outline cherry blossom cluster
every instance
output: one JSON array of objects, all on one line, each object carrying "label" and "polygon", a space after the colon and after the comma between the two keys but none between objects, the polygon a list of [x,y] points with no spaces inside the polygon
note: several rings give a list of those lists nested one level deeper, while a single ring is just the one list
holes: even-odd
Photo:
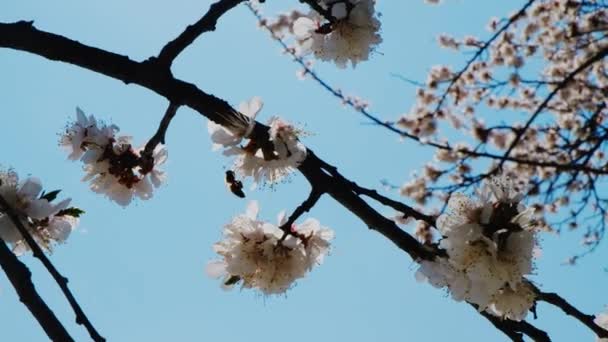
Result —
[{"label": "cherry blossom cluster", "polygon": [[325,61],[333,61],[338,67],[345,68],[349,61],[354,67],[358,62],[367,60],[375,47],[383,41],[379,33],[381,25],[375,12],[375,0],[321,0],[317,3],[328,14],[330,21],[319,13],[313,10],[306,16],[300,16],[294,21],[292,30],[295,35],[297,44],[296,49],[301,54],[313,54],[315,58]]},{"label": "cherry blossom cluster", "polygon": [[522,194],[514,187],[514,183],[506,178],[492,178],[480,192],[476,200],[461,194],[454,194],[448,204],[448,213],[441,215],[436,223],[443,237],[438,246],[446,252],[447,257],[438,257],[433,261],[423,261],[416,275],[419,280],[425,280],[435,287],[447,288],[453,299],[459,301],[463,300],[476,305],[480,311],[484,310],[499,317],[520,321],[524,319],[529,309],[534,305],[535,299],[534,289],[525,277],[533,272],[533,259],[537,253],[535,234],[535,226],[532,208],[525,208],[521,202]]},{"label": "cherry blossom cluster", "polygon": [[[403,194],[423,204],[433,197],[446,199],[447,195],[473,186],[482,181],[499,166],[508,175],[519,180],[532,183],[528,193],[539,200],[534,206],[545,213],[546,220],[563,207],[576,207],[572,216],[554,227],[576,229],[585,221],[584,245],[595,246],[603,234],[608,200],[596,191],[596,179],[608,173],[607,161],[604,152],[608,135],[606,120],[605,90],[608,85],[606,69],[608,13],[606,6],[595,2],[564,0],[538,0],[530,3],[510,17],[503,19],[492,19],[489,24],[490,38],[486,40],[471,36],[460,38],[442,34],[438,39],[440,45],[448,49],[470,52],[466,66],[459,70],[443,64],[431,68],[426,81],[417,91],[415,104],[394,123],[420,142],[435,149],[435,162],[427,165],[401,188]],[[520,122],[509,119],[512,124],[504,124],[507,116],[521,118]],[[450,142],[439,137],[450,134]]]},{"label": "cherry blossom cluster", "polygon": [[104,195],[122,206],[127,206],[136,197],[146,200],[152,197],[154,187],[158,187],[166,181],[165,173],[158,168],[166,161],[167,151],[162,145],[158,145],[153,151],[145,152],[143,147],[133,149],[131,136],[117,136],[119,129],[116,125],[108,125],[97,121],[93,115],[86,116],[81,109],[77,107],[76,114],[76,121],[68,125],[60,140],[60,145],[69,153],[68,158],[72,160],[80,160],[84,165],[85,176],[82,181],[89,182],[91,190]]},{"label": "cherry blossom cluster", "polygon": [[[263,106],[262,100],[258,96],[240,104],[238,110],[248,118],[247,126],[238,128],[228,128],[210,121],[208,123],[208,130],[212,140],[214,150],[223,149],[223,155],[234,157],[233,169],[236,174],[242,177],[252,177],[255,184],[273,184],[279,182],[296,169],[306,157],[306,148],[298,139],[304,134],[302,130],[277,117],[272,117],[268,123],[270,127],[269,134],[270,144],[254,140],[250,136],[255,125],[255,118]],[[243,139],[249,139],[247,144],[242,144]]]},{"label": "cherry blossom cluster", "polygon": [[[17,216],[22,224],[42,249],[48,252],[52,251],[53,245],[65,242],[78,224],[79,218],[83,211],[77,208],[68,206],[71,202],[70,198],[57,202],[56,200],[59,190],[44,192],[39,179],[31,177],[20,182],[17,174],[11,170],[6,171],[0,171],[0,194],[10,208]],[[0,206],[0,238],[11,246],[14,253],[20,255],[30,250],[30,246],[26,242],[11,218]]]},{"label": "cherry blossom cluster", "polygon": [[331,241],[334,235],[333,231],[320,225],[317,220],[309,218],[301,224],[288,227],[289,231],[284,230],[283,225],[287,222],[284,211],[278,215],[278,221],[276,225],[265,221],[259,220],[257,216],[259,209],[257,202],[251,201],[248,206],[245,214],[237,216],[229,223],[224,226],[223,240],[214,245],[214,251],[220,255],[221,259],[209,263],[207,267],[207,274],[216,278],[223,278],[222,283],[223,288],[230,288],[239,282],[243,288],[252,288],[258,290],[265,295],[279,294],[283,293],[292,287],[298,279],[303,278],[313,267],[322,263],[324,258],[328,254]]}]

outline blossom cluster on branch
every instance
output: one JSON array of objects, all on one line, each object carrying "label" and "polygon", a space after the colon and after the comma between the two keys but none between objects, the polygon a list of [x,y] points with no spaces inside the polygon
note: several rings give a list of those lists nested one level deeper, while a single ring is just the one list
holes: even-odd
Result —
[{"label": "blossom cluster on branch", "polygon": [[380,33],[381,23],[375,10],[375,0],[320,0],[314,1],[313,9],[306,14],[296,10],[284,15],[279,15],[273,22],[265,21],[261,23],[269,28],[273,35],[277,37],[284,37],[288,35],[294,40],[294,44],[291,48],[296,55],[303,56],[311,54],[315,58],[322,61],[331,61],[341,68],[345,68],[350,62],[354,68],[359,62],[368,60],[369,56],[382,41]]},{"label": "blossom cluster on branch", "polygon": [[224,288],[230,288],[241,281],[243,288],[253,288],[266,295],[279,294],[283,293],[292,287],[297,279],[303,278],[315,266],[320,264],[329,251],[330,243],[334,235],[333,231],[321,225],[316,219],[309,218],[300,224],[284,227],[287,219],[283,211],[278,216],[277,225],[257,219],[259,208],[257,202],[251,201],[248,206],[245,214],[238,215],[230,222],[224,226],[223,240],[214,245],[214,251],[220,255],[222,259],[210,262],[207,267],[207,272],[211,277],[223,278],[222,283]]},{"label": "blossom cluster on branch", "polygon": [[97,121],[93,115],[86,116],[82,109],[76,108],[76,121],[68,125],[60,140],[60,145],[69,153],[68,158],[72,160],[79,160],[84,164],[83,169],[86,173],[82,181],[89,182],[91,190],[104,195],[122,206],[129,205],[135,196],[143,200],[147,200],[152,197],[154,187],[158,187],[164,183],[166,179],[165,173],[158,168],[167,160],[167,150],[159,144],[153,151],[145,151],[143,147],[133,149],[131,136],[117,136],[119,129],[116,125],[108,125]]},{"label": "blossom cluster on branch", "polygon": [[31,249],[8,213],[9,210],[15,213],[21,223],[42,249],[48,252],[52,251],[53,245],[65,242],[79,223],[79,216],[84,213],[81,209],[69,206],[71,199],[67,199],[57,202],[56,199],[60,190],[44,192],[39,178],[30,177],[20,182],[17,173],[12,170],[0,170],[0,195],[10,208],[4,208],[0,204],[0,238],[5,242],[11,245],[14,253],[20,255]]},{"label": "blossom cluster on branch", "polygon": [[[270,145],[250,138],[255,122],[255,118],[264,105],[260,97],[254,97],[248,101],[241,103],[238,111],[250,119],[246,125],[236,127],[247,127],[243,129],[230,129],[210,121],[208,123],[208,130],[213,143],[213,150],[224,149],[223,154],[234,158],[233,166],[234,172],[241,177],[253,177],[254,184],[271,184],[279,182],[296,169],[306,157],[306,147],[299,141],[298,137],[303,136],[305,132],[276,116],[271,118],[268,123],[269,127]],[[246,145],[241,144],[243,139],[249,139]]]},{"label": "blossom cluster on branch", "polygon": [[437,225],[443,237],[439,243],[439,247],[446,251],[447,257],[439,257],[434,261],[422,261],[417,274],[418,279],[427,281],[435,287],[447,287],[453,299],[459,301],[463,300],[475,304],[478,308],[500,317],[518,321],[524,319],[528,311],[534,305],[535,293],[526,277],[531,274],[533,269],[533,259],[538,253],[535,236],[536,230],[532,208],[525,208],[521,202],[522,194],[514,186],[513,182],[505,178],[495,178],[485,184],[476,200],[461,194],[453,195],[448,204],[448,212],[439,217]]}]

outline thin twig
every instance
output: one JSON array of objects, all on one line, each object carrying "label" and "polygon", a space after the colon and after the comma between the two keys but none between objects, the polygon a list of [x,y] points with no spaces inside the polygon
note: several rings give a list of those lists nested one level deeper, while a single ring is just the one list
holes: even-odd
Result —
[{"label": "thin twig", "polygon": [[84,326],[93,340],[97,342],[102,342],[106,340],[96,330],[74,297],[68,286],[68,279],[60,274],[59,272],[47,257],[28,231],[21,221],[18,215],[5,199],[4,197],[0,195],[0,205],[2,211],[6,213],[18,230],[32,251],[33,252],[33,256],[40,260],[44,266],[58,284],[73,310],[76,317],[76,323]]},{"label": "thin twig", "polygon": [[151,156],[154,150],[159,143],[165,144],[165,140],[166,132],[168,128],[180,105],[174,103],[170,103],[162,119],[156,132],[146,145],[144,149],[143,155],[147,155]]},{"label": "thin twig", "polygon": [[170,66],[174,60],[180,53],[197,39],[203,33],[215,30],[218,19],[227,12],[245,0],[221,0],[212,4],[206,14],[194,24],[189,26],[177,37],[163,47],[157,58],[160,63],[167,66]]},{"label": "thin twig", "polygon": [[405,216],[414,218],[416,220],[422,220],[432,226],[436,226],[436,217],[422,213],[403,203],[391,199],[380,194],[375,190],[362,187],[354,182],[347,179],[338,172],[336,167],[329,164],[322,160],[320,160],[322,167],[333,176],[349,184],[355,193],[366,196],[373,199],[386,206],[388,206],[400,212]]},{"label": "thin twig", "polygon": [[33,315],[45,332],[49,338],[53,341],[67,342],[74,341],[65,328],[41,297],[39,296],[31,279],[31,271],[17,257],[8,247],[0,237],[0,266],[3,269],[12,285],[15,289],[21,301]]},{"label": "thin twig", "polygon": [[309,212],[312,208],[318,201],[324,192],[317,189],[318,188],[313,187],[307,199],[298,206],[289,217],[285,223],[281,225],[280,229],[283,230],[284,234],[281,238],[282,241],[288,236],[286,235],[297,233],[292,230],[292,226],[299,217],[306,212]]}]

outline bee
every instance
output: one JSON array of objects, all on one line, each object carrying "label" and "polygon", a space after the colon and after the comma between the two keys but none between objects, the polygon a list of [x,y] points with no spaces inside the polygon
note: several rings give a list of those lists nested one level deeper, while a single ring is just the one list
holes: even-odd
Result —
[{"label": "bee", "polygon": [[230,286],[234,285],[240,281],[241,279],[241,277],[240,276],[236,276],[232,275],[224,282],[224,286]]},{"label": "bee", "polygon": [[241,181],[236,179],[236,177],[233,171],[232,170],[228,170],[225,174],[225,183],[227,188],[235,195],[241,198],[245,198],[245,194],[242,189],[243,189],[243,185]]}]

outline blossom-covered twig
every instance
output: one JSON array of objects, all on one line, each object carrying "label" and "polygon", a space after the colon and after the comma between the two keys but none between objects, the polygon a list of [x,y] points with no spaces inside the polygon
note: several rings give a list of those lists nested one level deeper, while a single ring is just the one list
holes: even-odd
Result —
[{"label": "blossom-covered twig", "polygon": [[49,338],[54,341],[65,341],[67,342],[74,341],[65,328],[52,311],[40,296],[36,290],[31,278],[31,271],[17,257],[8,247],[0,237],[0,266],[15,289],[22,303],[24,304],[41,326]]},{"label": "blossom-covered twig", "polygon": [[170,66],[174,60],[180,53],[197,39],[202,33],[215,30],[215,26],[219,18],[223,16],[227,12],[245,0],[219,0],[211,5],[207,13],[193,25],[189,25],[179,36],[165,45],[160,52],[157,58],[158,62],[163,65]]},{"label": "blossom-covered twig", "polygon": [[521,8],[520,10],[510,17],[508,21],[477,49],[475,53],[466,63],[464,67],[451,78],[450,82],[443,92],[437,104],[433,113],[436,114],[440,110],[452,88],[456,83],[479,57],[490,47],[493,42],[519,19],[524,15],[528,9],[536,0],[528,0]]},{"label": "blossom-covered twig", "polygon": [[580,73],[588,68],[595,63],[605,58],[608,54],[608,47],[604,47],[595,54],[587,59],[565,77],[557,84],[556,84],[551,92],[546,96],[544,100],[531,115],[523,127],[518,130],[516,134],[497,167],[498,168],[502,167],[513,150],[519,143],[521,139],[541,112],[545,109],[551,100],[559,91],[565,87]]},{"label": "blossom-covered twig", "polygon": [[306,160],[298,167],[302,173],[313,186],[324,191],[363,221],[369,228],[378,232],[390,240],[399,248],[408,254],[413,260],[426,259],[434,259],[436,255],[435,251],[424,246],[410,235],[398,227],[394,221],[380,214],[361,198],[354,190],[352,186],[352,182],[348,180],[339,173],[337,169],[333,171],[334,175],[328,173],[325,169],[327,164],[319,158],[309,148]]},{"label": "blossom-covered twig", "polygon": [[3,196],[0,195],[0,209],[9,217],[32,251],[34,257],[38,258],[59,286],[62,292],[68,301],[74,312],[76,317],[76,323],[84,326],[93,340],[97,342],[101,342],[106,340],[97,331],[92,324],[89,319],[80,306],[68,286],[68,278],[62,276],[44,253],[42,249],[30,234],[17,215]]}]

